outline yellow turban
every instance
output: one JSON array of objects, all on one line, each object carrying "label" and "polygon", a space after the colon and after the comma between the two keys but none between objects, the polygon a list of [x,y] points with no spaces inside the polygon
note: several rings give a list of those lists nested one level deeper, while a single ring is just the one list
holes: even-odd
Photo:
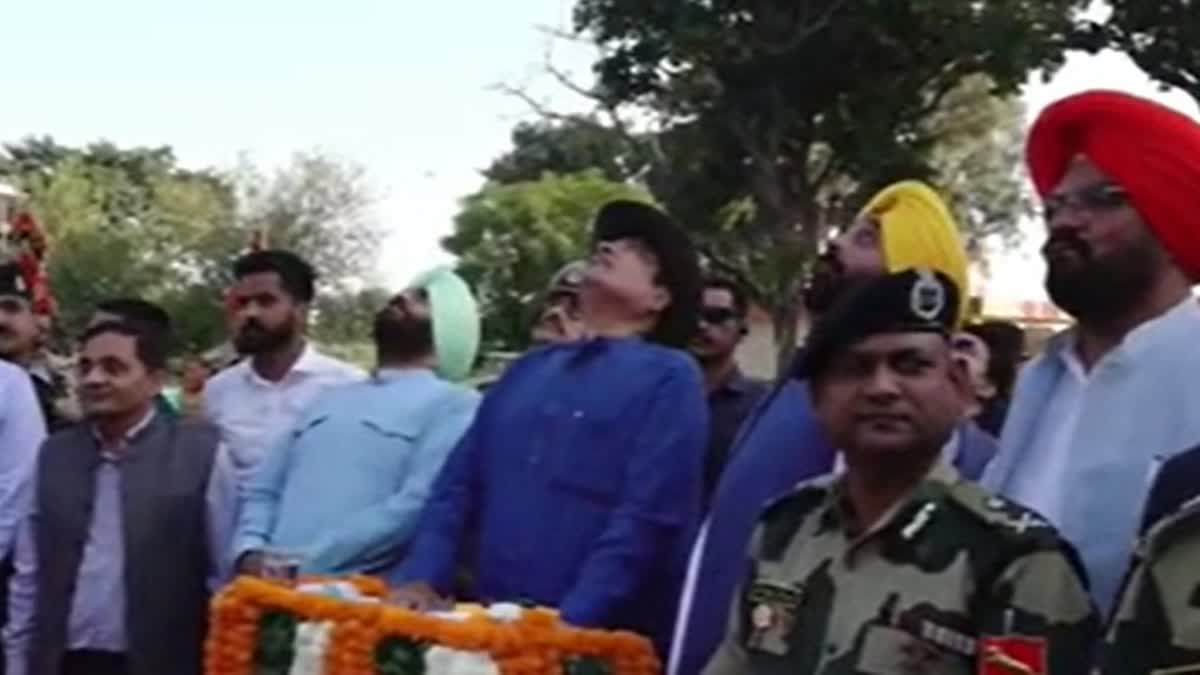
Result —
[{"label": "yellow turban", "polygon": [[960,326],[964,320],[970,298],[967,255],[961,240],[957,223],[944,201],[929,186],[917,181],[903,181],[885,188],[869,201],[860,215],[871,217],[879,222],[882,236],[884,260],[889,272],[898,272],[917,267],[926,267],[942,272],[958,286],[960,302],[955,325]]}]

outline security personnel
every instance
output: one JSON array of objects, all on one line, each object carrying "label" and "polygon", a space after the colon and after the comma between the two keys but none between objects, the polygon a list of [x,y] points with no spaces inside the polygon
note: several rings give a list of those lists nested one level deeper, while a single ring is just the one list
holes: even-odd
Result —
[{"label": "security personnel", "polygon": [[1073,551],[1039,516],[961,479],[941,453],[961,413],[966,373],[955,367],[948,339],[958,301],[958,288],[943,274],[920,267],[872,280],[841,300],[816,326],[799,367],[809,379],[817,419],[845,459],[846,473],[808,481],[766,508],[752,537],[746,576],[735,596],[726,636],[704,673],[708,675],[803,673],[815,675],[927,673],[963,674],[1080,673],[1088,668],[1088,654],[1100,627]]},{"label": "security personnel", "polygon": [[1098,668],[1103,675],[1144,675],[1200,673],[1200,446],[1171,458],[1160,469],[1146,505],[1142,534],[1108,629]]}]

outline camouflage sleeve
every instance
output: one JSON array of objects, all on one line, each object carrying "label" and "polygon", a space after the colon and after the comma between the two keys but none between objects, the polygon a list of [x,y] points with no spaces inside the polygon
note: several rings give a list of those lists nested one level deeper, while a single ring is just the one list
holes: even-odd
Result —
[{"label": "camouflage sleeve", "polygon": [[[730,605],[726,631],[720,644],[703,671],[703,675],[743,675],[749,672],[749,658],[741,638],[743,634],[741,602],[747,581],[743,580],[736,587]],[[753,541],[751,550],[756,550],[756,545]],[[752,562],[747,561],[747,568],[752,567]],[[758,541],[758,532],[752,539]]]},{"label": "camouflage sleeve", "polygon": [[[1024,640],[1045,654],[1047,673],[1086,673],[1090,667],[1100,622],[1092,603],[1078,565],[1069,551],[1062,545],[1055,547],[1041,547],[1017,557],[1002,570],[992,585],[990,594],[980,614],[979,626],[981,637],[1004,640],[1012,638]],[[980,659],[988,659],[987,646],[981,645]]]},{"label": "camouflage sleeve", "polygon": [[1139,565],[1134,568],[1109,627],[1100,663],[1100,672],[1104,675],[1146,675],[1161,669],[1187,669],[1181,672],[1200,672],[1200,585],[1200,574],[1195,563],[1200,557],[1198,541],[1190,546],[1185,555],[1166,556],[1149,566]]}]

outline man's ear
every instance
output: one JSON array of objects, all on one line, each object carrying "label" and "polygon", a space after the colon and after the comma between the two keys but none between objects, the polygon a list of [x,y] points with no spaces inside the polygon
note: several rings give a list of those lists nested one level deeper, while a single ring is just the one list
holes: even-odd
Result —
[{"label": "man's ear", "polygon": [[969,365],[966,358],[954,356],[952,353],[949,358],[949,371],[948,375],[952,385],[959,396],[965,402],[976,400],[976,393],[972,384],[970,374]]}]

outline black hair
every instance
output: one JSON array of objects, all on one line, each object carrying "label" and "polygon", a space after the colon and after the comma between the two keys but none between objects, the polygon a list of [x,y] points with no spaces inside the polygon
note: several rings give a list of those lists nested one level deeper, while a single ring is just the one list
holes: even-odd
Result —
[{"label": "black hair", "polygon": [[990,355],[987,371],[987,377],[997,391],[998,396],[1005,399],[1010,398],[1020,364],[1023,359],[1025,344],[1025,332],[1019,325],[1008,321],[992,320],[967,326],[964,330],[980,339],[988,346]]},{"label": "black hair", "polygon": [[99,302],[95,310],[118,317],[120,321],[141,324],[162,331],[165,335],[169,335],[171,327],[171,320],[169,314],[161,306],[139,298],[126,297],[106,300]]},{"label": "black hair", "polygon": [[748,295],[743,286],[733,279],[722,277],[708,277],[704,283],[704,290],[723,290],[728,292],[732,298],[735,310],[740,318],[745,319],[749,309],[749,302]]},{"label": "black hair", "polygon": [[135,341],[135,349],[137,357],[148,370],[155,371],[163,371],[167,369],[168,361],[168,348],[166,335],[155,327],[146,323],[134,321],[106,321],[86,329],[79,341],[82,346],[99,335],[116,334],[131,338]]},{"label": "black hair", "polygon": [[305,304],[311,303],[315,296],[315,283],[317,276],[312,266],[299,256],[291,252],[282,250],[262,250],[244,255],[235,262],[233,270],[235,278],[239,280],[251,275],[265,273],[274,273],[278,275],[285,291],[295,300]]}]

